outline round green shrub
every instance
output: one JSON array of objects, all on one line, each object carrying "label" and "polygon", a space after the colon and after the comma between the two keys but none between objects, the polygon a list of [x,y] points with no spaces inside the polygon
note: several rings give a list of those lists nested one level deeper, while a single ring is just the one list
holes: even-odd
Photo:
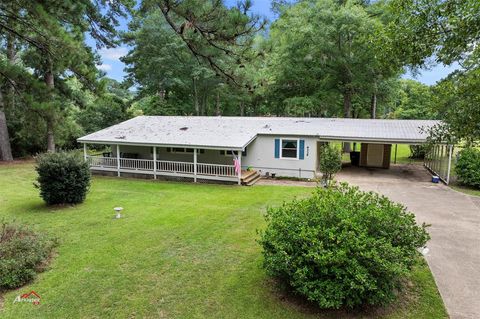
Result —
[{"label": "round green shrub", "polygon": [[342,166],[342,155],[340,150],[328,144],[322,146],[319,159],[319,168],[323,175],[323,180],[328,187],[328,182],[333,179],[334,174],[340,171]]},{"label": "round green shrub", "polygon": [[61,152],[57,153],[46,153],[37,157],[37,161],[36,170],[38,175],[36,187],[40,189],[40,195],[48,205],[61,204],[76,204],[84,201],[90,185],[90,180],[91,176],[88,164],[83,159],[78,153],[70,152]]},{"label": "round green shrub", "polygon": [[414,215],[406,211],[405,207],[392,202],[387,198],[371,192],[367,193],[345,184],[329,188],[317,188],[311,197],[286,203],[277,208],[269,208],[266,215],[267,227],[261,234],[260,244],[263,246],[264,266],[268,274],[275,277],[292,288],[297,293],[316,303],[320,308],[336,308],[386,304],[394,299],[396,290],[401,288],[402,279],[417,261],[419,255],[417,248],[424,246],[429,237],[425,225],[417,226]]},{"label": "round green shrub", "polygon": [[0,224],[0,289],[10,289],[19,287],[34,279],[37,273],[43,270],[47,263],[56,242],[45,235],[34,231],[25,226],[4,222]]},{"label": "round green shrub", "polygon": [[461,183],[468,186],[476,188],[480,188],[480,150],[473,148],[466,148],[461,150],[458,154],[455,170],[457,176],[457,180]]}]

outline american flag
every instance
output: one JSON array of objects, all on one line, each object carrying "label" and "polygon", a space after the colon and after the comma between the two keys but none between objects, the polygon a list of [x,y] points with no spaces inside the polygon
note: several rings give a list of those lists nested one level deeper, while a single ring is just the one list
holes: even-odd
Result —
[{"label": "american flag", "polygon": [[241,169],[240,164],[240,160],[239,162],[238,158],[234,158],[234,161],[233,159],[236,174],[240,174],[239,173]]}]

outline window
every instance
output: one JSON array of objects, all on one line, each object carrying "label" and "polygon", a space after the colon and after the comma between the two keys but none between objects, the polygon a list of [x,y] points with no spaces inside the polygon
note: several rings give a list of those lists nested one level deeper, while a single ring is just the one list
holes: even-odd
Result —
[{"label": "window", "polygon": [[[194,151],[194,149],[192,148],[179,148],[177,147],[171,148],[170,147],[165,150],[170,153],[193,153]],[[197,154],[202,154],[204,153],[204,149],[197,149]]]},{"label": "window", "polygon": [[[220,155],[227,156],[233,156],[233,151],[235,155],[237,155],[237,151],[227,150],[220,150]],[[244,151],[242,151],[242,157],[246,156],[247,154],[247,150],[246,147]]]},{"label": "window", "polygon": [[298,157],[298,140],[285,139],[281,139],[281,158],[290,158],[297,159]]},{"label": "window", "polygon": [[172,148],[172,152],[177,153],[193,153],[193,149],[189,148]]}]

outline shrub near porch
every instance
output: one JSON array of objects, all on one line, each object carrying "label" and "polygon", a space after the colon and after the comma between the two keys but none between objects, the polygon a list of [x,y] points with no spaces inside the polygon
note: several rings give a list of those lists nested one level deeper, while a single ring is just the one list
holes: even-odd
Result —
[{"label": "shrub near porch", "polygon": [[[263,186],[246,187],[164,182],[117,178],[94,177],[90,192],[85,202],[74,207],[56,208],[46,207],[32,184],[35,178],[33,165],[0,165],[0,217],[31,223],[60,239],[57,254],[49,268],[32,283],[18,290],[3,294],[3,308],[0,312],[0,318],[124,318],[128,317],[181,318],[307,318],[356,317],[342,312],[333,314],[324,313],[302,304],[275,287],[262,269],[261,249],[257,242],[256,230],[264,228],[263,214],[267,206],[278,206],[285,200],[307,196],[312,190],[307,188]],[[443,318],[447,315],[428,268],[422,264],[411,273],[412,288],[409,296],[393,306],[371,315],[378,318]],[[29,304],[12,304],[17,294],[34,290],[41,296],[41,304],[34,307]],[[115,221],[113,207],[119,205],[124,207],[124,218]]]}]

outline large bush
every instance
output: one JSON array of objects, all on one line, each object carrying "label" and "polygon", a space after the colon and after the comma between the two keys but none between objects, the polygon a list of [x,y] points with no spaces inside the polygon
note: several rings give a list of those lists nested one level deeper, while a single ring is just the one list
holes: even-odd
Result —
[{"label": "large bush", "polygon": [[57,153],[47,153],[40,155],[37,159],[37,163],[36,170],[38,174],[37,182],[36,186],[40,189],[40,195],[48,205],[59,204],[74,204],[83,202],[89,188],[91,175],[88,165],[78,153],[70,152],[61,152]]},{"label": "large bush", "polygon": [[36,273],[43,270],[55,245],[55,241],[49,238],[45,235],[34,231],[27,227],[15,224],[4,222],[0,224],[0,289],[8,289],[20,287],[35,278]]},{"label": "large bush", "polygon": [[397,289],[401,288],[402,279],[411,269],[418,259],[417,248],[424,246],[429,237],[425,229],[426,225],[418,226],[415,221],[414,215],[407,212],[404,207],[374,193],[366,193],[345,184],[329,188],[319,188],[308,198],[285,203],[281,207],[269,209],[266,215],[267,227],[261,234],[260,242],[263,247],[264,265],[268,273],[290,286],[297,293],[316,303],[322,308],[334,308],[384,304],[393,300]]},{"label": "large bush", "polygon": [[428,150],[429,146],[427,145],[410,145],[410,158],[415,159],[424,159]]},{"label": "large bush", "polygon": [[342,155],[340,150],[328,144],[322,146],[319,159],[319,168],[323,175],[322,179],[323,179],[326,185],[328,185],[328,182],[333,179],[334,174],[340,171],[342,164]]},{"label": "large bush", "polygon": [[480,188],[480,150],[473,148],[465,148],[458,153],[458,159],[455,167],[455,171],[457,176],[458,181],[465,185],[477,188]]}]

